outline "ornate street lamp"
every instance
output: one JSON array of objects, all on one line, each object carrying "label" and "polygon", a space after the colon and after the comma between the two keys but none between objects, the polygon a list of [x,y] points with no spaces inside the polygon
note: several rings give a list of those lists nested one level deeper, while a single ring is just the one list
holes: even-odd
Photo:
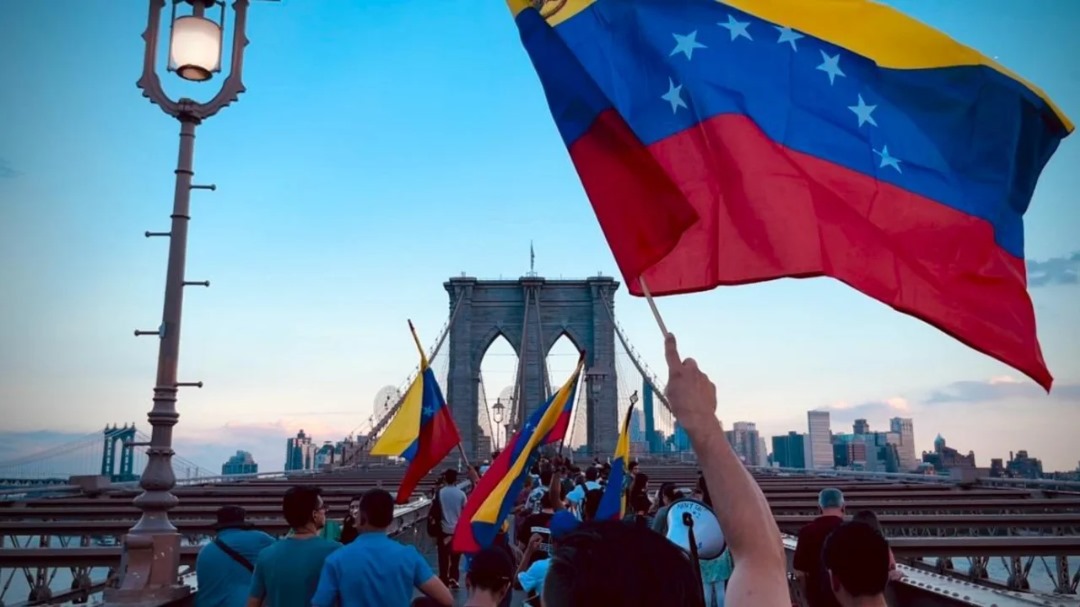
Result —
[{"label": "ornate street lamp", "polygon": [[501,399],[497,398],[496,402],[492,407],[493,414],[492,415],[492,419],[495,425],[496,430],[495,431],[496,435],[495,437],[496,443],[495,447],[499,449],[498,435],[505,418],[505,412],[506,406],[501,403]]},{"label": "ornate street lamp", "polygon": [[[147,418],[153,430],[147,452],[147,464],[139,483],[143,491],[133,502],[143,512],[140,519],[125,537],[119,587],[107,590],[105,597],[107,604],[165,602],[183,598],[191,590],[178,579],[181,539],[167,514],[179,501],[171,492],[176,482],[172,466],[172,429],[179,417],[176,410],[177,392],[180,387],[202,387],[201,382],[178,382],[177,375],[183,292],[187,285],[209,286],[209,281],[185,281],[185,269],[191,189],[216,189],[212,186],[192,185],[195,126],[236,100],[245,89],[241,81],[244,49],[248,42],[244,31],[249,0],[234,0],[232,8],[234,15],[229,73],[216,95],[204,104],[185,98],[173,101],[164,93],[157,72],[158,43],[165,0],[149,0],[143,71],[137,85],[150,100],[180,122],[180,140],[170,232],[147,232],[146,237],[157,236],[170,238],[162,322],[156,331],[138,331],[134,334],[159,336],[159,353],[152,408]],[[225,3],[213,0],[172,0],[168,70],[189,81],[207,81],[220,70],[226,15]]]}]

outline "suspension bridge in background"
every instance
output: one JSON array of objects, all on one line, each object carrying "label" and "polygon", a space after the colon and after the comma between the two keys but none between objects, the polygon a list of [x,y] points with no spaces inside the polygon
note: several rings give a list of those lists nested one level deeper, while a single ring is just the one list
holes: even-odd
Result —
[{"label": "suspension bridge in background", "polygon": [[[619,285],[614,279],[601,275],[581,280],[552,280],[531,274],[516,280],[483,280],[466,276],[452,278],[444,284],[450,300],[450,314],[428,353],[429,363],[446,395],[468,457],[483,459],[503,444],[570,374],[579,352],[585,352],[585,373],[579,385],[567,438],[560,447],[582,456],[603,456],[613,454],[620,420],[628,409],[639,402],[631,426],[631,451],[636,455],[671,455],[690,451],[667,404],[660,379],[649,368],[614,315],[614,295]],[[418,365],[400,385],[381,391],[373,414],[353,432],[358,438],[354,448],[342,458],[345,465],[360,462],[400,408],[406,390],[419,372]],[[485,380],[481,366],[490,348],[500,338],[508,344],[517,360],[512,385],[492,390]],[[570,341],[575,351],[557,354],[563,357],[552,365],[553,349],[563,339]]]},{"label": "suspension bridge in background", "polygon": [[[150,437],[138,430],[134,424],[106,426],[102,431],[89,434],[63,444],[44,448],[5,462],[0,462],[0,490],[69,484],[72,477],[87,476],[102,476],[114,483],[131,483],[137,481],[142,470],[146,464],[146,455],[142,447],[148,445]],[[179,479],[195,479],[215,476],[214,474],[182,456],[173,455],[173,467]]]}]

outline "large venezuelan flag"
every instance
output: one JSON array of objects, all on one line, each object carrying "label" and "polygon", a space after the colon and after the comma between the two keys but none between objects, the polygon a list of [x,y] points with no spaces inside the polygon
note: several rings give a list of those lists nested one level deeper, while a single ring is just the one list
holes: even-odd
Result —
[{"label": "large venezuelan flag", "polygon": [[396,501],[400,504],[406,503],[419,482],[447,456],[460,442],[460,435],[413,326],[410,320],[409,327],[421,356],[420,372],[409,388],[396,415],[371,450],[371,454],[402,457],[410,462],[398,491]]},{"label": "large venezuelan flag", "polygon": [[596,512],[595,519],[599,521],[610,520],[621,520],[626,512],[627,493],[624,487],[629,470],[630,454],[630,425],[632,418],[633,404],[627,411],[611,465],[606,487]]},{"label": "large venezuelan flag", "polygon": [[458,521],[453,540],[453,551],[463,553],[473,553],[491,545],[523,487],[525,477],[538,454],[541,446],[555,441],[549,438],[557,428],[569,401],[573,399],[579,377],[584,366],[585,356],[583,351],[573,374],[566,382],[546,403],[535,411],[523,428],[510,439],[507,445],[481,478],[475,490],[470,494]]},{"label": "large venezuelan flag", "polygon": [[1073,126],[1045,94],[985,56],[886,6],[862,0],[546,0],[508,0],[557,124],[629,289],[641,296],[640,277],[654,294],[674,294],[787,277],[831,276],[896,309],[926,321],[972,347],[1017,368],[1048,389],[1052,382],[1037,339],[1033,308],[1026,289],[1022,219],[1043,166]]}]

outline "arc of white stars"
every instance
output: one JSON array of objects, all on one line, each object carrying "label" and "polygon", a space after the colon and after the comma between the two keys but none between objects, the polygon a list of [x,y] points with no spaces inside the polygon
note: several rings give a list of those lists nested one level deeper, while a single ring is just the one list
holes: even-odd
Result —
[{"label": "arc of white stars", "polygon": [[786,26],[774,26],[779,32],[779,37],[777,41],[778,44],[789,43],[794,51],[798,52],[796,41],[806,36],[797,32],[791,28]]},{"label": "arc of white stars", "polygon": [[737,20],[733,16],[729,14],[727,23],[718,23],[719,26],[729,30],[730,34],[730,40],[733,41],[740,37],[744,37],[749,40],[754,41],[748,31],[749,22],[741,22]]},{"label": "arc of white stars", "polygon": [[894,157],[889,153],[887,145],[883,145],[882,150],[872,150],[874,154],[881,158],[879,168],[884,168],[887,166],[894,168],[898,173],[902,173],[900,165],[901,162],[898,158]]},{"label": "arc of white stars", "polygon": [[867,122],[874,126],[878,126],[871,113],[877,108],[877,105],[867,105],[861,95],[860,93],[857,100],[858,104],[855,106],[848,106],[848,109],[854,112],[858,118],[858,126],[860,127]]},{"label": "arc of white stars", "polygon": [[836,76],[846,77],[846,76],[839,66],[840,55],[830,56],[824,50],[820,51],[823,58],[823,63],[815,68],[828,74],[830,82],[830,85],[834,84]]},{"label": "arc of white stars", "polygon": [[688,60],[692,60],[692,55],[694,50],[700,48],[707,48],[707,46],[697,41],[696,38],[698,31],[696,30],[687,35],[672,34],[676,41],[676,46],[671,52],[669,56],[674,56],[679,53],[683,53]]},{"label": "arc of white stars", "polygon": [[661,98],[671,104],[673,114],[677,113],[678,108],[681,107],[687,109],[689,108],[681,96],[683,85],[675,85],[673,79],[669,77],[669,89]]}]

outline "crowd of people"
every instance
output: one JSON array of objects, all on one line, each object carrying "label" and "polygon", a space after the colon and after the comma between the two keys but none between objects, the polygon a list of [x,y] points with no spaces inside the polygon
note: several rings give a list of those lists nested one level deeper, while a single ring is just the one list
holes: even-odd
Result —
[{"label": "crowd of people", "polygon": [[[523,592],[528,606],[565,607],[685,605],[712,607],[788,607],[792,602],[781,535],[762,491],[727,442],[716,414],[716,388],[692,359],[682,360],[671,335],[665,345],[670,375],[666,392],[673,411],[688,434],[702,470],[696,486],[686,491],[666,482],[653,493],[648,477],[632,462],[619,490],[626,498],[623,520],[597,517],[612,468],[596,460],[583,468],[554,453],[535,461],[495,542],[477,553],[462,555],[453,551],[452,538],[468,498],[467,490],[487,469],[467,469],[469,483],[460,483],[458,470],[445,470],[434,491],[427,528],[437,547],[437,573],[414,546],[401,543],[387,535],[394,516],[394,498],[383,489],[372,489],[353,500],[342,524],[328,524],[326,505],[317,486],[297,486],[286,491],[282,511],[291,531],[279,541],[246,523],[244,510],[228,505],[218,512],[218,536],[201,550],[197,564],[200,607],[330,607],[455,605],[454,590],[464,583],[467,607],[509,606],[514,589]],[[884,604],[887,583],[900,575],[874,513],[860,512],[847,521],[843,495],[838,489],[825,489],[818,498],[821,515],[801,531],[792,567],[809,607],[875,607]]]}]

